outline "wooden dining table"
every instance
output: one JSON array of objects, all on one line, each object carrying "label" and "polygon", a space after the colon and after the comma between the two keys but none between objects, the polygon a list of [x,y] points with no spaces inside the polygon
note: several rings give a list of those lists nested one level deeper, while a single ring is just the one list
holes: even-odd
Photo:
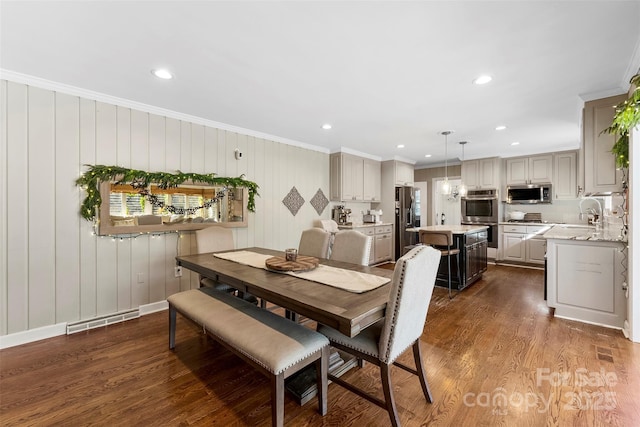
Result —
[{"label": "wooden dining table", "polygon": [[[212,253],[201,254],[176,257],[178,265],[207,277],[227,284],[243,292],[247,292],[274,304],[333,328],[350,337],[354,337],[361,331],[384,317],[389,295],[390,283],[364,293],[357,293],[285,274],[254,267],[215,257]],[[343,269],[367,273],[388,278],[392,278],[392,270],[321,259],[319,263]],[[284,252],[262,248],[252,247],[241,250],[282,257]]]}]

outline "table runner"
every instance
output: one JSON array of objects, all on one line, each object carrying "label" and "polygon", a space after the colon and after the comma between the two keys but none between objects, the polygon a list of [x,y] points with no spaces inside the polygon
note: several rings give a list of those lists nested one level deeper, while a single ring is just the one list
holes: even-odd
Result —
[{"label": "table runner", "polygon": [[[288,274],[292,276],[338,288],[351,292],[358,293],[366,292],[377,288],[389,282],[390,279],[372,274],[353,271],[324,265],[320,265],[312,270],[301,272],[276,272],[283,274]],[[250,251],[234,251],[214,254],[215,257],[235,262],[257,268],[273,271],[268,269],[265,264],[266,259],[273,257],[273,255],[267,255]]]}]

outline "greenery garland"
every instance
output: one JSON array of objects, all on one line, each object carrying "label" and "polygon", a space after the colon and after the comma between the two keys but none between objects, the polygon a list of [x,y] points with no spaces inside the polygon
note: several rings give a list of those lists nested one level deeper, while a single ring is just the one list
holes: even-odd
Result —
[{"label": "greenery garland", "polygon": [[87,194],[81,206],[80,213],[83,218],[90,221],[95,221],[98,210],[102,202],[100,191],[100,183],[114,181],[118,184],[130,184],[135,188],[144,188],[151,184],[155,184],[164,189],[177,187],[187,181],[237,188],[243,187],[248,189],[248,196],[247,209],[251,212],[255,212],[255,196],[259,195],[258,190],[259,186],[255,183],[244,179],[245,174],[235,178],[217,176],[213,173],[204,175],[193,173],[185,173],[178,171],[174,174],[163,172],[148,172],[116,166],[94,165],[85,165],[90,169],[76,180],[76,185],[85,189]]},{"label": "greenery garland", "polygon": [[612,124],[602,132],[616,135],[619,137],[614,144],[611,151],[616,157],[616,163],[618,167],[628,168],[629,164],[629,137],[630,131],[640,124],[640,73],[631,78],[630,83],[636,87],[630,97],[622,103],[616,106],[616,112]]}]

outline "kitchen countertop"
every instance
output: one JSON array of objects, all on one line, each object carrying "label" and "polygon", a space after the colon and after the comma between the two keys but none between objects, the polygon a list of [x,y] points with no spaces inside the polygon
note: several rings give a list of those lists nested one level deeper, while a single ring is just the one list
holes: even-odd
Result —
[{"label": "kitchen countertop", "polygon": [[488,229],[488,226],[482,225],[436,225],[434,226],[419,227],[407,228],[406,231],[409,232],[419,232],[420,230],[437,231],[451,231],[455,234],[466,234],[481,231]]},{"label": "kitchen countertop", "polygon": [[605,231],[600,231],[596,232],[595,226],[564,224],[553,225],[553,227],[541,236],[547,239],[573,240],[592,241],[600,241],[627,242],[621,235],[620,237],[619,229],[615,228]]},{"label": "kitchen countertop", "polygon": [[393,223],[385,222],[378,222],[376,223],[353,223],[350,225],[338,225],[339,230],[340,229],[349,229],[367,227],[383,226],[388,225],[393,225]]}]

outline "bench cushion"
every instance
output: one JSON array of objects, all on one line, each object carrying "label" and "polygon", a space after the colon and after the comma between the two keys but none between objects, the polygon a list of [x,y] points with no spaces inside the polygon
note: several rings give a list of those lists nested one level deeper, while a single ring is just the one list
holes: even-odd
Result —
[{"label": "bench cushion", "polygon": [[202,325],[206,330],[270,372],[276,375],[330,344],[326,337],[310,329],[226,293],[209,288],[200,288],[174,294],[166,299],[181,313],[196,323]]}]

